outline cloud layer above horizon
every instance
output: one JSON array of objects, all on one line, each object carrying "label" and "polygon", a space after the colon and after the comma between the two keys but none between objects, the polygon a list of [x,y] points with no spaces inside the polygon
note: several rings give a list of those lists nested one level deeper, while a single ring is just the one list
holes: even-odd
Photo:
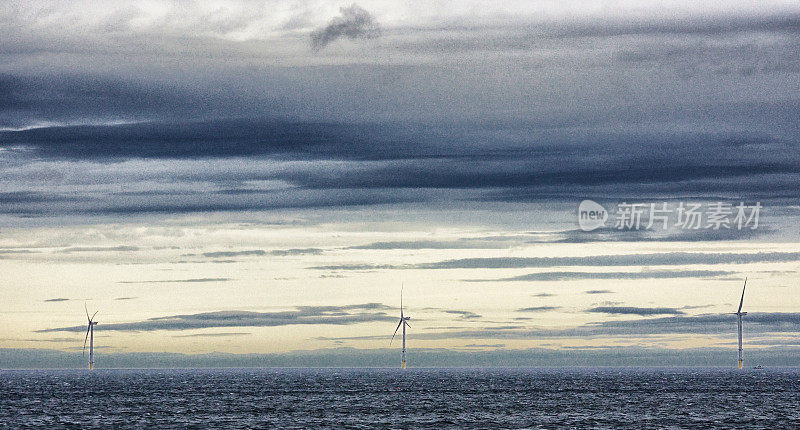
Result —
[{"label": "cloud layer above horizon", "polygon": [[574,5],[511,3],[492,9],[457,3],[431,11],[414,4],[360,3],[341,8],[327,3],[232,2],[223,7],[132,2],[125,6],[87,1],[84,15],[67,3],[7,2],[0,6],[0,21],[5,24],[0,53],[0,158],[4,179],[0,192],[3,214],[13,217],[83,217],[223,211],[231,212],[386,205],[435,207],[437,202],[457,201],[474,208],[594,197],[607,199],[704,198],[769,202],[778,207],[798,198],[800,161],[798,138],[800,51],[800,7],[790,2],[774,2],[757,9],[746,3],[690,5],[651,3],[632,9],[626,2],[611,2],[602,10],[587,2]]}]

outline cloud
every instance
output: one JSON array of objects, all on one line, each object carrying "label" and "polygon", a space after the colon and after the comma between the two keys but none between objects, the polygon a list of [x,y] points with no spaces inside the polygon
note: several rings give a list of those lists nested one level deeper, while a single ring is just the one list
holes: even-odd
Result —
[{"label": "cloud", "polygon": [[559,306],[538,306],[536,307],[529,307],[517,309],[516,312],[541,312],[554,310],[562,308]]},{"label": "cloud", "polygon": [[50,298],[52,299],[47,299],[43,301],[45,302],[59,302],[68,301],[71,299],[65,298]]},{"label": "cloud", "polygon": [[339,8],[341,15],[330,20],[326,26],[316,29],[310,34],[312,50],[318,51],[334,41],[343,37],[350,39],[368,39],[378,37],[381,33],[380,27],[371,14],[356,4],[346,7]]},{"label": "cloud", "polygon": [[472,343],[464,345],[465,348],[504,348],[506,344],[481,344]]},{"label": "cloud", "polygon": [[202,256],[212,258],[228,257],[245,256],[261,256],[266,255],[266,252],[262,250],[247,250],[243,251],[226,251],[206,252],[202,254]]},{"label": "cloud", "polygon": [[624,279],[628,280],[643,279],[662,279],[685,278],[704,278],[734,275],[737,272],[723,271],[699,270],[645,270],[638,272],[546,272],[534,273],[512,277],[495,279],[488,279],[464,280],[468,282],[500,282],[523,281],[566,281],[600,279]]},{"label": "cloud", "polygon": [[590,232],[586,232],[579,229],[559,232],[556,239],[550,242],[573,243],[603,242],[612,241],[638,242],[644,241],[667,242],[727,241],[742,240],[750,240],[773,233],[775,229],[765,226],[760,226],[757,230],[746,229],[730,229],[708,230],[704,229],[675,231],[639,230],[622,230],[611,227],[600,228]]},{"label": "cloud", "polygon": [[291,249],[285,249],[268,251],[262,250],[223,251],[206,252],[202,253],[202,257],[215,258],[229,257],[250,256],[264,256],[268,255],[275,256],[310,255],[320,255],[324,250],[317,248],[293,248]]},{"label": "cloud", "polygon": [[[200,329],[218,327],[266,327],[296,325],[347,325],[368,322],[375,322],[394,321],[395,317],[386,315],[385,311],[392,308],[378,303],[361,304],[342,306],[299,306],[294,311],[271,312],[225,311],[211,312],[150,318],[143,321],[124,323],[109,323],[98,326],[98,330],[119,331],[149,331],[164,330],[168,331]],[[38,330],[37,332],[81,332],[86,327],[78,326]]]},{"label": "cloud", "polygon": [[137,284],[160,283],[201,283],[224,282],[228,282],[234,279],[228,278],[190,278],[188,279],[166,280],[135,281],[122,281],[116,282],[122,284]]},{"label": "cloud", "polygon": [[139,297],[119,297],[114,299],[114,300],[119,301],[123,301],[134,300],[138,298]]},{"label": "cloud", "polygon": [[218,332],[216,333],[200,333],[181,335],[173,335],[172,337],[178,338],[197,337],[231,337],[246,336],[252,334],[247,332]]},{"label": "cloud", "polygon": [[70,247],[62,249],[60,252],[65,253],[92,252],[132,252],[139,251],[141,248],[134,246],[121,245],[119,246],[105,246],[83,247]]},{"label": "cloud", "polygon": [[473,258],[450,260],[434,263],[423,263],[416,267],[423,269],[471,269],[551,267],[566,266],[640,266],[710,264],[743,264],[759,262],[787,262],[800,260],[800,253],[796,252],[723,253],[677,252],[669,253],[633,254],[602,255],[583,257],[515,257]]},{"label": "cloud", "polygon": [[[790,262],[800,260],[800,252],[717,253],[695,252],[670,252],[668,253],[624,254],[598,255],[583,257],[497,257],[454,259],[430,263],[421,263],[413,265],[340,264],[310,267],[319,270],[365,270],[388,269],[504,269],[527,268],[543,268],[569,266],[603,267],[608,266],[638,266],[744,264],[763,262]],[[654,272],[653,277],[663,276],[668,278],[667,271]],[[698,276],[719,276],[710,272],[705,274],[697,270]],[[680,277],[680,272],[675,272],[676,277]],[[574,272],[563,272],[568,275]],[[599,273],[598,277],[605,276]]]},{"label": "cloud", "polygon": [[597,289],[595,290],[588,290],[583,293],[588,294],[592,294],[590,295],[599,294],[610,294],[614,293],[613,291],[604,289]]},{"label": "cloud", "polygon": [[443,312],[450,314],[454,314],[459,315],[460,319],[474,319],[481,318],[481,315],[477,314],[473,312],[460,310],[444,310]]},{"label": "cloud", "polygon": [[270,255],[277,256],[282,256],[305,255],[317,255],[322,254],[323,250],[318,248],[295,248],[291,249],[276,250],[270,251]]},{"label": "cloud", "polygon": [[509,245],[495,241],[487,241],[463,239],[459,240],[442,241],[430,240],[408,241],[375,242],[368,244],[348,247],[348,249],[387,250],[399,250],[446,249],[504,249],[509,247]]},{"label": "cloud", "polygon": [[352,263],[354,264],[336,264],[332,265],[312,266],[308,269],[317,270],[322,270],[335,271],[342,270],[365,271],[385,269],[395,269],[399,267],[397,266],[386,264]]},{"label": "cloud", "polygon": [[[516,326],[498,327],[489,327],[478,329],[416,333],[415,338],[423,340],[464,339],[520,339],[543,338],[583,338],[588,339],[601,338],[607,341],[615,337],[638,338],[655,335],[718,335],[731,336],[735,341],[736,331],[736,318],[727,314],[705,314],[694,316],[686,316],[680,315],[619,321],[615,320],[591,323],[575,327],[559,328],[542,327],[530,328]],[[752,313],[745,317],[745,330],[750,334],[787,333],[800,333],[800,313]]]},{"label": "cloud", "polygon": [[26,249],[0,249],[0,254],[26,254],[39,253],[39,251],[35,251]]},{"label": "cloud", "polygon": [[598,313],[633,315],[645,316],[652,315],[661,315],[665,314],[678,315],[684,314],[684,312],[674,308],[656,307],[658,308],[629,307],[614,306],[602,306],[588,309],[587,312]]}]

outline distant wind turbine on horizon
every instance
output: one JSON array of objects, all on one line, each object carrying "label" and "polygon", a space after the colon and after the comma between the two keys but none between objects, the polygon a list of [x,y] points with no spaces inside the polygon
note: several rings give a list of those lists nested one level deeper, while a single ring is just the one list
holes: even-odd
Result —
[{"label": "distant wind turbine on horizon", "polygon": [[88,322],[88,326],[84,343],[83,350],[83,354],[85,357],[85,352],[87,340],[89,341],[89,350],[90,348],[89,357],[89,370],[93,369],[94,362],[93,355],[93,340],[94,326],[98,324],[98,323],[94,321],[94,318],[99,311],[97,311],[89,318],[88,310],[85,303],[85,310]]},{"label": "distant wind turbine on horizon", "polygon": [[411,318],[404,316],[403,303],[403,288],[401,285],[401,298],[400,319],[397,327],[390,341],[390,346],[397,333],[402,325],[402,350],[401,361],[402,369],[406,369],[406,327],[410,327],[407,321]]},{"label": "distant wind turbine on horizon", "polygon": [[743,348],[742,350],[743,336],[742,317],[748,313],[746,312],[742,312],[743,302],[745,291],[746,286],[747,278],[745,278],[744,284],[739,306],[737,312],[730,314],[737,315],[738,333],[738,368],[741,369],[743,368]]}]

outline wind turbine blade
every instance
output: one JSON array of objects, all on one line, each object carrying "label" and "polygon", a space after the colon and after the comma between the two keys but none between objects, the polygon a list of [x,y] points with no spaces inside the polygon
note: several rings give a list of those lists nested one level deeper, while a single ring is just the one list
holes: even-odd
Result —
[{"label": "wind turbine blade", "polygon": [[86,345],[88,339],[90,328],[91,330],[91,325],[89,325],[87,329],[85,340],[83,348],[83,355],[85,355],[85,351]]},{"label": "wind turbine blade", "polygon": [[403,287],[404,287],[402,283],[401,284],[401,321],[403,317]]},{"label": "wind turbine blade", "polygon": [[392,342],[398,331],[404,320],[401,319],[390,341],[390,346]]},{"label": "wind turbine blade", "polygon": [[746,278],[744,283],[743,290],[741,298],[739,307],[737,313],[741,312],[743,306],[743,302],[746,286],[747,278]]},{"label": "wind turbine blade", "polygon": [[95,320],[94,319],[94,318],[99,311],[99,310],[95,312],[92,316],[90,320],[91,321]]},{"label": "wind turbine blade", "polygon": [[411,327],[409,323],[407,321],[403,320],[406,326]]},{"label": "wind turbine blade", "polygon": [[89,317],[88,310],[86,303],[86,301],[84,304],[86,316],[87,316],[87,320],[90,321],[91,321],[91,318]]}]

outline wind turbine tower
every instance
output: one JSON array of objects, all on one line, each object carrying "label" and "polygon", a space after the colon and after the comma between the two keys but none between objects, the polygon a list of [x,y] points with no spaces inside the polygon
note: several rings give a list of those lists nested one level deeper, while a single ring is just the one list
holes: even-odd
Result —
[{"label": "wind turbine tower", "polygon": [[401,300],[400,319],[397,327],[394,333],[390,342],[390,345],[402,325],[402,348],[401,363],[402,369],[406,369],[406,327],[410,327],[408,321],[410,317],[404,317],[402,286],[401,287]]},{"label": "wind turbine tower", "polygon": [[97,311],[89,318],[88,310],[85,305],[86,317],[87,315],[88,325],[84,344],[83,351],[84,356],[85,352],[87,340],[89,341],[89,370],[93,370],[94,361],[93,356],[93,340],[94,326],[98,324],[94,319],[94,318],[99,311]]},{"label": "wind turbine tower", "polygon": [[739,306],[737,312],[731,314],[737,315],[738,333],[738,368],[741,369],[743,368],[743,363],[742,342],[743,338],[742,321],[743,316],[747,315],[747,312],[742,312],[743,302],[745,291],[747,279],[746,277],[745,280]]}]

